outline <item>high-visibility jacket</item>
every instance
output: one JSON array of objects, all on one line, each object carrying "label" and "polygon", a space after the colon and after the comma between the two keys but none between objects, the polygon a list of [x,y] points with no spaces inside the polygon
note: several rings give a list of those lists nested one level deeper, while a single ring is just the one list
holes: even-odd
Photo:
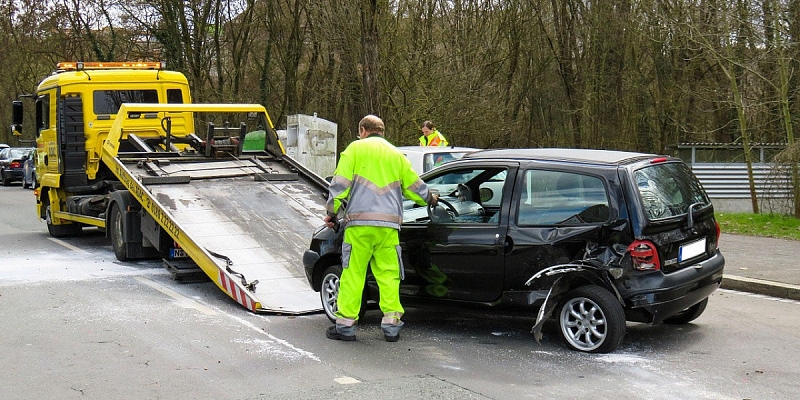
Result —
[{"label": "high-visibility jacket", "polygon": [[329,214],[338,214],[344,199],[348,200],[345,212],[345,222],[350,226],[361,225],[391,227],[399,230],[403,215],[403,196],[422,206],[426,205],[432,198],[427,186],[413,169],[409,160],[381,135],[374,134],[368,137],[351,143],[342,153],[330,185],[326,209]]},{"label": "high-visibility jacket", "polygon": [[435,128],[430,135],[426,136],[423,134],[419,139],[420,146],[447,146],[449,145],[445,137]]}]

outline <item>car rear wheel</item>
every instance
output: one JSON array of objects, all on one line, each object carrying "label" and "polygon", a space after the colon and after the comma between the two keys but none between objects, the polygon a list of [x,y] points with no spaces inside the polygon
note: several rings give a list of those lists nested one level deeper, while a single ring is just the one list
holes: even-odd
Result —
[{"label": "car rear wheel", "polygon": [[663,323],[672,324],[685,324],[690,322],[694,320],[700,316],[704,311],[708,303],[708,297],[702,301],[671,317],[666,318]]},{"label": "car rear wheel", "polygon": [[0,175],[2,175],[2,185],[5,186],[10,186],[11,182],[11,180],[8,176],[7,178],[5,171],[0,171]]},{"label": "car rear wheel", "polygon": [[559,306],[559,324],[563,340],[568,347],[575,350],[592,353],[607,353],[616,349],[622,341],[626,329],[624,311],[618,300],[607,289],[593,285],[579,287],[569,292]]},{"label": "car rear wheel", "polygon": [[[340,284],[342,269],[340,265],[329,266],[324,272],[321,283],[320,294],[323,310],[328,318],[331,322],[336,322],[336,313],[338,310],[338,302]],[[368,298],[368,291],[365,289],[362,295],[361,307],[357,318],[362,319],[366,313]]]}]

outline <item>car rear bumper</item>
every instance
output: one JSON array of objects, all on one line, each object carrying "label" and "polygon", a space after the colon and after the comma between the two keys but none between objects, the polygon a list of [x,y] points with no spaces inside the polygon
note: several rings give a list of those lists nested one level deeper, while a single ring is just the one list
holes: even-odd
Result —
[{"label": "car rear bumper", "polygon": [[5,177],[12,180],[21,180],[23,177],[23,172],[25,172],[21,169],[11,169],[3,171]]},{"label": "car rear bumper", "polygon": [[657,289],[624,293],[627,319],[632,321],[657,323],[686,309],[698,303],[711,295],[721,284],[724,266],[724,258],[718,250],[712,257],[689,267],[665,275],[661,273],[661,278],[653,278],[652,282]]}]

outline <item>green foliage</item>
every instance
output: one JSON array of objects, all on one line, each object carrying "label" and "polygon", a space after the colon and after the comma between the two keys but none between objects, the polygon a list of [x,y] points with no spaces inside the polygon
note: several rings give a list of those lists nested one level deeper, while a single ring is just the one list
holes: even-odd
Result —
[{"label": "green foliage", "polygon": [[774,214],[729,213],[716,213],[716,219],[719,224],[723,235],[727,233],[755,236],[771,237],[796,240],[800,240],[800,219],[789,216]]}]

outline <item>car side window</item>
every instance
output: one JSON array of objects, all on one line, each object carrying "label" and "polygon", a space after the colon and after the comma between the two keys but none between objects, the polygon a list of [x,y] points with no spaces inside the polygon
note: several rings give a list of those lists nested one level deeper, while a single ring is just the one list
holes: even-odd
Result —
[{"label": "car side window", "polygon": [[598,177],[562,171],[528,170],[524,172],[523,187],[517,192],[518,200],[517,224],[521,226],[529,225],[564,226],[570,226],[601,223],[607,221],[609,217],[609,207],[608,198],[604,181]]},{"label": "car side window", "polygon": [[[428,179],[426,183],[430,189],[438,191],[443,202],[433,210],[433,222],[446,223],[483,223],[498,224],[503,191],[508,174],[506,168],[500,167],[492,167],[490,168],[474,168],[451,170]],[[409,220],[410,214],[408,208],[404,220]]]}]

